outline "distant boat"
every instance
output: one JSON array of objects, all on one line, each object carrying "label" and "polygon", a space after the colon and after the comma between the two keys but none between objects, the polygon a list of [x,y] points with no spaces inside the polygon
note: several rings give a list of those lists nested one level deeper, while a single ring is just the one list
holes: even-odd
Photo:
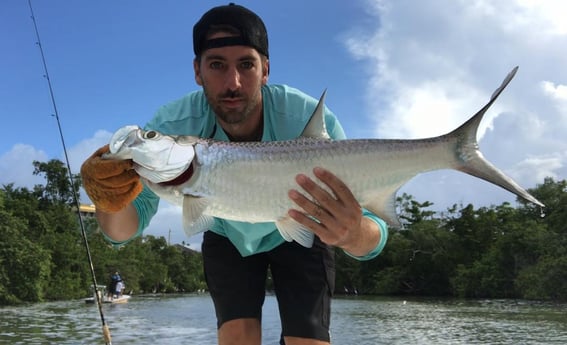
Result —
[{"label": "distant boat", "polygon": [[96,289],[91,288],[93,296],[84,299],[85,303],[92,304],[96,303],[96,293],[98,293],[101,298],[102,303],[113,304],[120,304],[127,303],[131,296],[126,294],[122,294],[119,296],[108,296],[107,289],[105,285],[97,285]]}]

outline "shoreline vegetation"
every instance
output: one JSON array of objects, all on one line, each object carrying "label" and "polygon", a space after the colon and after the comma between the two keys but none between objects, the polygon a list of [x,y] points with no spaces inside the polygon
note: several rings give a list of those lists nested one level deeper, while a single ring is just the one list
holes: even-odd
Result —
[{"label": "shoreline vegetation", "polygon": [[[433,203],[416,201],[411,195],[404,194],[398,197],[397,208],[404,229],[389,228],[389,242],[380,256],[372,260],[361,262],[349,258],[340,250],[336,249],[336,294],[382,295],[545,300],[563,302],[567,300],[567,182],[546,178],[543,183],[528,191],[545,204],[545,209],[518,200],[515,207],[508,203],[487,207],[476,208],[472,205],[455,205],[441,213],[429,210]],[[89,296],[92,281],[66,168],[59,159],[46,162],[33,162],[35,174],[45,177],[45,184],[30,189],[9,184],[0,187],[0,306],[32,302],[77,299]],[[109,284],[111,272],[119,271],[125,282],[127,291],[133,294],[190,292],[205,291],[206,287],[202,267],[201,253],[181,244],[168,245],[164,237],[143,236],[119,248],[114,248],[105,241],[93,217],[85,216],[84,221],[98,284]],[[75,187],[80,188],[80,175],[74,175]],[[268,278],[267,289],[272,289]]]}]

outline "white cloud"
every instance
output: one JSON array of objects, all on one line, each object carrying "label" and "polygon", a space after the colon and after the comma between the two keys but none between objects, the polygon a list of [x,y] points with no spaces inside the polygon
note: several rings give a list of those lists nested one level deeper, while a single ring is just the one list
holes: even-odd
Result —
[{"label": "white cloud", "polygon": [[83,162],[99,148],[108,143],[112,135],[109,131],[103,130],[97,130],[93,136],[93,137],[83,140],[68,150],[71,167],[74,173],[78,173]]},{"label": "white cloud", "polygon": [[[498,2],[485,0],[461,1],[408,1],[367,0],[367,14],[374,19],[360,22],[364,23],[375,22],[375,26],[355,27],[343,37],[346,47],[354,58],[366,64],[368,82],[366,104],[369,121],[375,121],[375,136],[383,138],[410,138],[439,135],[453,129],[477,111],[487,100],[509,70],[519,64],[520,69],[513,81],[487,113],[481,125],[479,136],[481,149],[490,160],[525,187],[531,188],[548,176],[563,180],[567,177],[567,143],[564,138],[567,130],[566,84],[567,74],[567,22],[563,19],[567,3],[560,1],[535,1],[521,0]],[[451,204],[457,199],[469,200],[471,195],[476,195],[473,199],[488,202],[486,195],[479,196],[476,189],[460,185],[464,181],[468,186],[476,185],[472,178],[463,178],[463,174],[448,174],[440,172],[418,178],[419,181],[444,185],[436,189],[435,200]],[[493,196],[496,204],[501,196],[497,188],[486,184],[486,194]],[[420,189],[415,183],[409,183],[408,187]],[[443,197],[438,191],[448,190]],[[424,194],[433,195],[431,189]]]},{"label": "white cloud", "polygon": [[552,98],[558,101],[563,101],[563,102],[567,101],[567,86],[565,85],[560,85],[562,84],[557,85],[554,83],[550,81],[542,81],[541,83],[544,93],[548,95]]},{"label": "white cloud", "polygon": [[[466,117],[470,116],[484,104],[480,103],[474,104],[471,99],[481,99],[476,90],[471,89],[466,85],[459,85],[458,81],[440,80],[434,80],[415,86],[403,87],[398,90],[398,97],[394,98],[390,104],[390,116],[378,123],[377,132],[380,137],[413,138],[431,137],[444,134],[456,128]],[[488,122],[485,121],[481,132],[483,134]],[[453,85],[453,90],[448,90],[446,85]],[[455,117],[455,113],[463,116]],[[456,92],[459,88],[462,92]],[[470,95],[464,98],[463,95]]]},{"label": "white cloud", "polygon": [[517,7],[516,15],[510,23],[512,23],[532,28],[536,32],[546,36],[567,35],[567,23],[565,20],[565,13],[567,13],[567,3],[562,0],[520,0],[516,1]]},{"label": "white cloud", "polygon": [[[32,187],[36,184],[42,184],[45,182],[43,177],[33,175],[33,161],[47,162],[54,157],[50,157],[43,151],[27,144],[15,144],[11,149],[0,156],[0,184],[14,183],[15,187]],[[102,130],[96,132],[93,137],[82,141],[72,147],[68,148],[68,152],[71,168],[74,174],[78,173],[82,164],[95,150],[109,141],[111,133]],[[66,163],[63,153],[60,157],[55,157],[56,158]]]},{"label": "white cloud", "polygon": [[33,165],[33,160],[44,162],[48,160],[46,153],[29,145],[23,144],[15,144],[10,151],[6,152],[0,156],[0,184],[5,185],[13,183],[15,187],[26,187],[31,189],[35,184],[42,184],[45,182],[44,177],[33,175],[34,168]]},{"label": "white cloud", "polygon": [[[542,181],[547,177],[551,177],[555,179],[566,178],[563,176],[559,176],[558,171],[565,167],[565,163],[567,155],[567,151],[562,154],[557,152],[547,155],[527,158],[517,163],[513,168],[513,174],[524,180],[527,179],[535,179],[538,181]],[[533,177],[534,171],[536,175]]]}]

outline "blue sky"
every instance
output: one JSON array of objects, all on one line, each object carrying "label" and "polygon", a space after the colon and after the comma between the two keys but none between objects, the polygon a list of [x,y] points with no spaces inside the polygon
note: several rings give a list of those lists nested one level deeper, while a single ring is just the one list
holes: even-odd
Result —
[{"label": "blue sky", "polygon": [[[509,0],[505,2],[483,1],[400,0],[306,1],[240,1],[263,18],[269,31],[271,67],[270,82],[290,84],[316,97],[327,87],[327,104],[339,118],[349,137],[412,138],[440,135],[456,127],[484,104],[509,70],[519,64],[520,71],[484,120],[478,142],[486,157],[528,189],[534,187],[547,176],[565,180],[567,174],[567,24],[562,16],[567,10],[564,1]],[[158,107],[197,88],[193,78],[192,26],[208,8],[227,2],[201,1],[100,0],[96,1],[32,0],[72,168],[76,172],[89,154],[108,141],[112,132],[127,124],[144,125]],[[0,146],[0,182],[30,187],[44,180],[32,174],[32,161],[64,157],[42,65],[27,0],[3,0],[0,4],[0,112],[5,130]],[[516,200],[513,195],[496,187],[457,172],[442,171],[418,176],[401,189],[421,201],[432,200],[440,211],[456,202],[481,206]],[[164,203],[147,233],[165,235],[171,228],[173,241],[199,241],[185,238],[180,225],[180,209]]]}]

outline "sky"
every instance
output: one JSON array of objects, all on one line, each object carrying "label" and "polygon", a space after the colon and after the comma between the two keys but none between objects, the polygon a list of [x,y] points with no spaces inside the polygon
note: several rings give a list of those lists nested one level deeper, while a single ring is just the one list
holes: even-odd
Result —
[{"label": "sky", "polygon": [[[567,24],[563,17],[567,10],[567,3],[562,0],[466,0],[445,1],[441,0],[263,1],[237,1],[259,14],[268,28],[270,49],[270,83],[292,85],[315,97],[327,89],[326,103],[336,115],[350,138],[420,138],[441,135],[457,127],[483,106],[508,72],[515,66],[520,66],[517,75],[484,118],[478,137],[480,147],[486,158],[526,188],[534,188],[548,176],[560,181],[567,177]],[[144,125],[160,106],[198,89],[193,76],[192,26],[207,9],[228,2],[173,0],[160,1],[146,0],[31,0],[72,171],[78,173],[82,162],[99,147],[107,143],[112,133],[124,125]],[[27,0],[1,0],[0,8],[0,115],[5,129],[0,145],[0,183],[30,188],[45,181],[41,176],[33,176],[33,162],[65,158]],[[402,187],[399,193],[408,193],[419,201],[431,201],[435,210],[442,211],[455,204],[482,206],[499,205],[504,202],[517,203],[514,195],[488,183],[458,172],[443,170],[419,175]],[[145,234],[165,237],[173,243],[184,242],[198,248],[201,236],[186,238],[181,226],[181,208],[163,202]],[[91,203],[83,191],[81,202]]]}]

